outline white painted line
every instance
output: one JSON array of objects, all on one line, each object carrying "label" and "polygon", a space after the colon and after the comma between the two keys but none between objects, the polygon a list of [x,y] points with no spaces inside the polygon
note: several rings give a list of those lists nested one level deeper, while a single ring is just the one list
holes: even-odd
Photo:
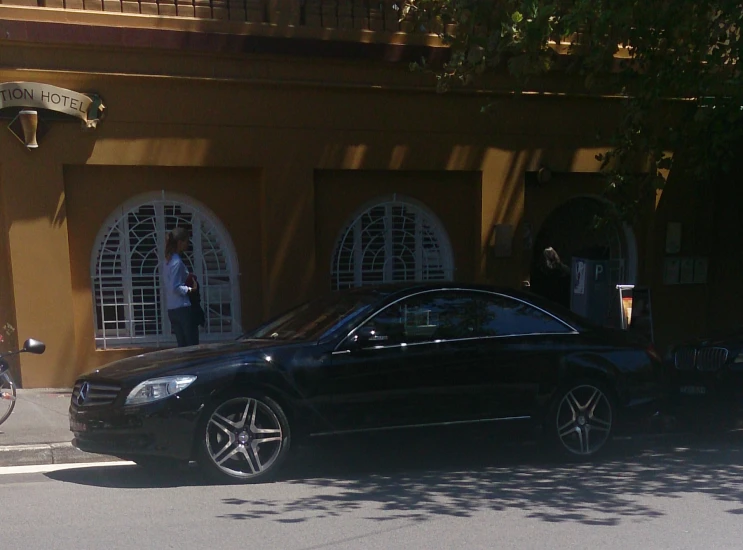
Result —
[{"label": "white painted line", "polygon": [[110,461],[106,462],[84,463],[55,464],[0,467],[0,475],[22,474],[35,473],[47,473],[62,470],[97,467],[122,466],[127,466],[134,465],[134,462],[126,461]]}]

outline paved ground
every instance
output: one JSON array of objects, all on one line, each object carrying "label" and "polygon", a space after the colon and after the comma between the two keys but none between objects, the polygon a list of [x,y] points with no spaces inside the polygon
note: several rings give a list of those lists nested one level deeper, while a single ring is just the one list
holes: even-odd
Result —
[{"label": "paved ground", "polygon": [[19,390],[16,405],[13,413],[7,421],[0,425],[0,445],[33,444],[67,442],[71,441],[71,433],[69,429],[68,411],[70,400],[70,389],[39,389],[37,390]]},{"label": "paved ground", "polygon": [[108,458],[79,451],[71,446],[72,435],[69,429],[68,411],[70,399],[70,389],[40,389],[24,390],[20,389],[18,394],[15,408],[12,415],[0,427],[0,466],[7,466],[27,464],[43,464],[98,461]]},{"label": "paved ground", "polygon": [[180,550],[251,545],[285,549],[340,548],[600,548],[719,549],[743,548],[743,431],[693,436],[679,433],[621,437],[607,456],[593,464],[564,463],[542,456],[540,447],[533,444],[511,444],[488,438],[472,441],[454,432],[419,441],[406,436],[370,438],[306,449],[295,458],[279,482],[257,486],[224,486],[208,484],[194,467],[154,474],[128,463],[58,464],[109,459],[71,449],[67,415],[69,390],[20,390],[15,414],[0,428],[0,465],[38,464],[42,466],[0,467],[0,495],[4,503],[0,548],[63,549],[176,548]]},{"label": "paved ground", "polygon": [[351,548],[386,549],[494,548],[505,549],[583,548],[622,549],[740,549],[743,545],[743,435],[725,434],[707,437],[674,436],[665,438],[620,440],[606,459],[590,464],[567,464],[540,458],[536,446],[522,445],[499,450],[488,444],[470,445],[454,440],[383,450],[373,444],[317,449],[297,460],[280,482],[256,486],[223,486],[206,484],[201,476],[190,469],[153,475],[136,466],[113,464],[31,473],[0,469],[0,494],[4,501],[2,547],[36,549],[212,548],[249,547],[288,549]]}]

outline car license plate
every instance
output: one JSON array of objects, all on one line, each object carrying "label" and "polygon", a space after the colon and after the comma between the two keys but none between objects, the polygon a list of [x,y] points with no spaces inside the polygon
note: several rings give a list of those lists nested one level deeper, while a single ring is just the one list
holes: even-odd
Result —
[{"label": "car license plate", "polygon": [[87,425],[83,423],[72,420],[70,420],[70,430],[74,432],[83,432],[87,431]]},{"label": "car license plate", "polygon": [[686,395],[706,395],[707,391],[706,387],[702,386],[696,386],[689,385],[685,386],[681,386],[679,389],[680,393]]}]

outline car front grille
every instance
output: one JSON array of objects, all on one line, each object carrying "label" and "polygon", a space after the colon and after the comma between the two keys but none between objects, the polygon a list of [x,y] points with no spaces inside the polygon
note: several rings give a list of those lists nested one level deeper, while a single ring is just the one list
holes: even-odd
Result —
[{"label": "car front grille", "polygon": [[719,370],[727,361],[729,352],[726,348],[718,347],[704,347],[697,349],[690,347],[682,347],[677,349],[674,355],[674,361],[676,369],[680,370],[689,371],[696,369],[700,371],[709,372],[713,372]]},{"label": "car front grille", "polygon": [[693,370],[695,366],[696,362],[697,351],[693,348],[687,347],[683,347],[676,350],[674,360],[675,358],[675,367],[680,370]]},{"label": "car front grille", "polygon": [[720,347],[714,347],[712,348],[703,348],[699,350],[697,357],[696,366],[699,371],[715,371],[720,369],[725,363],[728,357],[728,350]]},{"label": "car front grille", "polygon": [[[71,402],[74,407],[83,407],[108,405],[113,403],[121,390],[120,385],[88,381],[84,381],[75,383],[71,398]],[[85,396],[81,396],[81,392],[85,384],[87,390],[83,392]]]}]

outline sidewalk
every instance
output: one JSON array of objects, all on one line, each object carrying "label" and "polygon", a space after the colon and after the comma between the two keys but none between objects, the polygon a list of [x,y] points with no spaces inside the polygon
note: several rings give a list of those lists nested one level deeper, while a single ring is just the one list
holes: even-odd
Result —
[{"label": "sidewalk", "polygon": [[0,425],[0,466],[12,466],[105,461],[117,460],[112,457],[82,452],[71,445],[72,434],[69,430],[68,410],[70,401],[70,389],[19,389],[15,408],[10,418]]}]

